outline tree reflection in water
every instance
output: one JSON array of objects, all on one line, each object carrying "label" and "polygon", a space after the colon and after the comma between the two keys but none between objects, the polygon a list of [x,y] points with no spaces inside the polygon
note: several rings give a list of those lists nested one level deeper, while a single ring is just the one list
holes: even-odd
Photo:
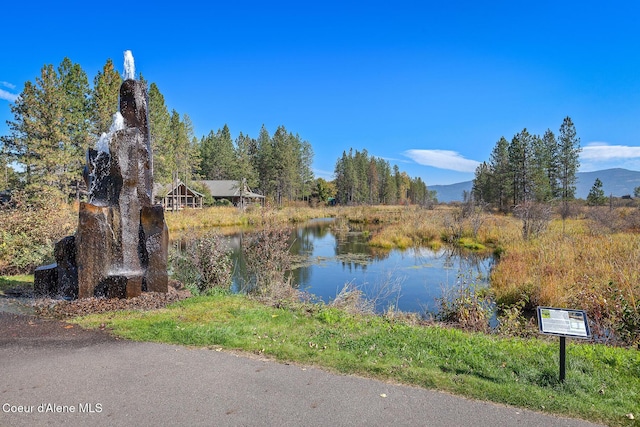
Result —
[{"label": "tree reflection in water", "polygon": [[[416,248],[405,250],[382,250],[368,246],[368,240],[374,230],[370,227],[339,224],[330,219],[319,219],[292,230],[290,240],[291,250],[297,262],[290,273],[292,284],[328,302],[334,299],[347,283],[363,291],[366,297],[376,300],[376,311],[383,311],[391,305],[402,311],[422,313],[426,310],[434,313],[438,307],[436,300],[448,289],[457,284],[462,277],[474,276],[479,278],[477,285],[488,285],[488,277],[494,261],[491,256],[484,256],[454,247],[446,247],[436,251],[426,248]],[[240,243],[234,250],[235,269],[234,280],[237,289],[245,271],[240,249],[242,238],[233,240]]]}]

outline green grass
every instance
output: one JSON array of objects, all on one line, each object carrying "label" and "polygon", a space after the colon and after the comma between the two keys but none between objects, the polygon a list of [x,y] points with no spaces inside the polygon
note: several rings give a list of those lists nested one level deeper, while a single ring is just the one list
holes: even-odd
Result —
[{"label": "green grass", "polygon": [[466,237],[458,240],[458,245],[466,249],[472,250],[475,251],[483,251],[487,250],[486,246],[478,242],[471,238]]},{"label": "green grass", "polygon": [[615,425],[637,425],[625,415],[631,413],[640,418],[640,351],[581,343],[570,340],[567,346],[567,370],[565,383],[558,382],[558,341],[541,339],[506,339],[436,326],[417,326],[383,317],[350,315],[335,309],[317,305],[310,305],[287,308],[272,308],[240,295],[220,293],[212,296],[191,298],[161,310],[145,312],[114,312],[75,319],[84,327],[97,327],[103,323],[117,335],[135,340],[172,343],[191,346],[233,349],[266,355],[278,360],[319,366],[342,373],[355,374],[456,393],[470,397]]},{"label": "green grass", "polygon": [[16,287],[29,288],[33,287],[34,275],[15,275],[13,276],[0,276],[0,295],[4,295],[4,291],[8,289]]}]

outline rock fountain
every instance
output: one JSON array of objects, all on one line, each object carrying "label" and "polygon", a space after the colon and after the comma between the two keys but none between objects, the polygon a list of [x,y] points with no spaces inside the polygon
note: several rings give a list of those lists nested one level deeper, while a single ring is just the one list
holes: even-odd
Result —
[{"label": "rock fountain", "polygon": [[136,79],[131,51],[125,54],[125,79],[120,88],[120,111],[114,115],[114,122],[109,132],[102,135],[95,149],[88,149],[84,177],[88,190],[88,202],[80,202],[78,227],[75,235],[66,237],[56,243],[54,252],[56,263],[40,267],[35,271],[34,292],[36,296],[61,297],[67,299],[94,297],[136,297],[144,291],[167,293],[168,287],[167,262],[168,244],[168,233],[162,205],[153,205],[153,182],[152,157],[148,119],[146,86]]}]

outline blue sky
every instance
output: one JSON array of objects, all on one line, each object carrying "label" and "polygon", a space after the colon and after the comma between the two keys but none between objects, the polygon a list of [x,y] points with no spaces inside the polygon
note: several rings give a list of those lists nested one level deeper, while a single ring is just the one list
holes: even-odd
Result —
[{"label": "blue sky", "polygon": [[564,117],[571,116],[582,144],[581,171],[620,167],[640,171],[640,30],[640,3],[589,1],[380,1],[264,2],[240,1],[222,3],[186,1],[165,4],[143,0],[105,7],[103,2],[9,2],[3,6],[0,31],[4,42],[0,59],[0,135],[8,132],[4,121],[12,119],[9,106],[26,81],[34,81],[44,64],[58,65],[65,56],[82,66],[91,80],[110,57],[122,73],[124,50],[132,50],[137,71],[159,86],[168,107],[191,117],[198,137],[228,124],[234,138],[240,132],[256,137],[263,123],[272,135],[280,124],[313,144],[315,176],[330,178],[336,161],[350,147],[388,160],[413,176],[421,176],[429,186],[471,180],[477,163],[486,160],[501,135],[509,139],[524,128],[541,135],[550,128],[556,135]]}]

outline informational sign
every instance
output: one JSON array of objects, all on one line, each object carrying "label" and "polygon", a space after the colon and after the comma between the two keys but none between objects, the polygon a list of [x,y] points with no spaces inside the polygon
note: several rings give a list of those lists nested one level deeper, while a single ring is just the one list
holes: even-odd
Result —
[{"label": "informational sign", "polygon": [[582,338],[587,339],[591,337],[588,321],[585,311],[581,310],[564,309],[547,307],[537,307],[539,329],[541,333],[565,337]]}]

